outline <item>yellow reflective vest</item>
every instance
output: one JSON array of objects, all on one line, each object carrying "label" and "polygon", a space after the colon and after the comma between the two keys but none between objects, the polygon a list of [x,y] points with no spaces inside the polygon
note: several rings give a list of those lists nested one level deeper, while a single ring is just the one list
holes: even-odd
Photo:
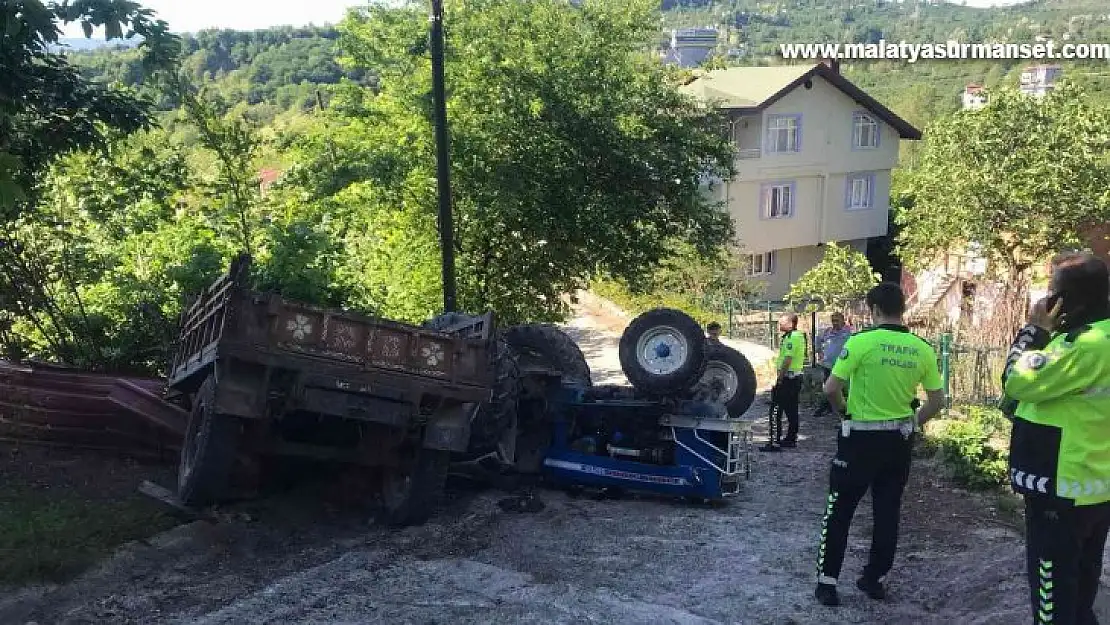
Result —
[{"label": "yellow reflective vest", "polygon": [[1043,330],[1029,326],[1020,333],[1003,378],[1005,395],[1018,402],[1014,417],[1010,451],[1010,480],[1015,491],[1025,494],[1050,495],[1071,500],[1077,505],[1091,505],[1110,501],[1110,320],[1101,320],[1067,333],[1060,333],[1051,337]]}]

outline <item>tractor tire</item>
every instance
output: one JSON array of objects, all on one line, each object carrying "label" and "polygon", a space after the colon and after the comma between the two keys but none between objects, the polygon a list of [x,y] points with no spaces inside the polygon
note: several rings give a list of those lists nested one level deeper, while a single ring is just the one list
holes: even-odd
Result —
[{"label": "tractor tire", "polygon": [[739,418],[750,408],[756,396],[757,382],[755,371],[746,357],[738,351],[727,346],[718,344],[709,344],[706,348],[706,369],[693,389],[696,398],[705,400],[716,401],[725,405],[730,418]]},{"label": "tractor tire", "polygon": [[480,408],[471,426],[471,438],[468,452],[474,454],[481,454],[495,451],[497,446],[516,419],[522,384],[516,351],[503,339],[497,341],[494,367],[496,376],[492,400]]},{"label": "tractor tire", "polygon": [[182,503],[192,506],[204,506],[218,503],[225,498],[236,463],[236,455],[243,424],[237,417],[217,413],[215,404],[216,396],[216,378],[211,374],[202,384],[192,400],[191,412],[180,455],[177,495]]},{"label": "tractor tire", "polygon": [[451,452],[422,448],[411,452],[407,462],[398,467],[391,467],[384,469],[381,494],[384,520],[389,526],[398,527],[423,524],[431,517],[442,497],[451,460]]},{"label": "tractor tire", "polygon": [[534,360],[561,373],[563,384],[590,387],[592,382],[590,369],[582,351],[570,336],[555,326],[544,324],[530,324],[509,327],[504,333],[503,338],[517,353],[523,361]]},{"label": "tractor tire", "polygon": [[633,386],[643,394],[653,397],[684,395],[701,377],[706,365],[705,354],[706,341],[700,325],[686,314],[677,310],[660,308],[648,311],[634,319],[622,334],[619,345],[619,357],[622,369]]}]

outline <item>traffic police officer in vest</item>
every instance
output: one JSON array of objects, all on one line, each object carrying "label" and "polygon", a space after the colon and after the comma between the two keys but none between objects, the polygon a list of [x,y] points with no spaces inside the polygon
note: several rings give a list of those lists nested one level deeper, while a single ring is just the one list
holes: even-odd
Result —
[{"label": "traffic police officer in vest", "polygon": [[[776,365],[777,381],[772,390],[772,412],[769,442],[760,450],[771,452],[778,451],[783,447],[796,447],[799,428],[799,404],[807,346],[805,333],[797,330],[798,316],[792,313],[781,316],[779,320],[779,330],[783,333]],[[781,425],[781,413],[786,413],[788,424],[786,436],[782,438]]]},{"label": "traffic police officer in vest", "polygon": [[1093,608],[1102,568],[1103,553],[1110,524],[1110,273],[1103,261],[1089,254],[1070,254],[1056,260],[1048,297],[1034,305],[1027,326],[1018,334],[1003,374],[1004,393],[1012,402],[1013,424],[1010,447],[1011,486],[1025,498],[1027,571],[1035,624],[1097,625]]},{"label": "traffic police officer in vest", "polygon": [[[851,522],[860,499],[871,489],[874,526],[869,560],[856,586],[875,601],[885,599],[884,579],[892,566],[897,545],[901,498],[909,476],[914,430],[938,413],[943,404],[943,386],[934,349],[926,341],[911,333],[901,320],[906,306],[903,292],[896,283],[882,283],[866,294],[874,325],[848,338],[824,388],[832,407],[843,416],[830,473],[830,488],[821,529],[816,597],[824,606],[840,605],[837,584],[843,561]],[[918,386],[925,388],[928,400],[916,412]],[[842,392],[847,382],[850,389],[846,403]]]}]

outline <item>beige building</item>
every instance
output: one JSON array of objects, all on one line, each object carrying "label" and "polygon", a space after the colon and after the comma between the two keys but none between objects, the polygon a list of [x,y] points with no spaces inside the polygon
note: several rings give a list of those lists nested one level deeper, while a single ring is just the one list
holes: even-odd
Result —
[{"label": "beige building", "polygon": [[922,133],[841,76],[835,63],[813,65],[733,68],[705,73],[685,87],[688,93],[729,110],[732,141],[736,142],[736,176],[730,181],[708,181],[706,187],[718,200],[726,200],[744,250],[750,254],[750,273],[765,283],[765,297],[781,299],[796,279],[822,259],[824,243],[837,242],[865,251],[868,238],[887,235],[891,171],[897,164],[900,139],[919,140]]}]

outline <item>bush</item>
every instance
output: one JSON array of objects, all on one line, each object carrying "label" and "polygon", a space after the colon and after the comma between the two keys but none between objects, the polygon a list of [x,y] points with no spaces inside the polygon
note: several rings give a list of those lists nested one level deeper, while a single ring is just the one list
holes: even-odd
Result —
[{"label": "bush", "polygon": [[995,409],[976,406],[970,406],[957,409],[948,417],[936,420],[927,425],[924,446],[926,450],[935,449],[940,458],[950,467],[957,482],[970,489],[988,489],[1003,486],[1008,483],[1008,446],[1010,423]]},{"label": "bush", "polygon": [[727,328],[727,313],[723,310],[712,310],[705,308],[696,296],[665,292],[635,293],[619,282],[608,280],[599,280],[591,284],[591,291],[599,296],[609,300],[630,314],[637,315],[655,308],[664,307],[680,310],[688,314],[703,326],[714,320]]}]

